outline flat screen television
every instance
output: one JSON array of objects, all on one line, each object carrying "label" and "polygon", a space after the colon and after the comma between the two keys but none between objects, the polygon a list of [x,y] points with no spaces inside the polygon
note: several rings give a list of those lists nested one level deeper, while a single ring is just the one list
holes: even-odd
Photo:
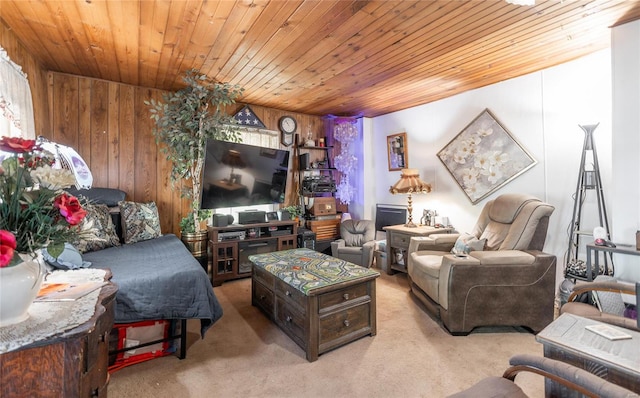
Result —
[{"label": "flat screen television", "polygon": [[252,145],[215,140],[209,140],[206,149],[203,177],[201,208],[206,209],[212,209],[280,203],[284,202],[285,196],[290,152],[286,150],[266,148]]}]

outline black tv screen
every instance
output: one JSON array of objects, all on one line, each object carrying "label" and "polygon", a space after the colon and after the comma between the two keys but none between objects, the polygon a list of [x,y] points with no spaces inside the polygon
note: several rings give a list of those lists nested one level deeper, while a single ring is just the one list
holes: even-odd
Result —
[{"label": "black tv screen", "polygon": [[208,209],[278,203],[284,202],[286,188],[289,158],[289,150],[284,150],[267,148],[239,143],[234,143],[216,140],[211,140],[207,143],[203,176],[201,208]]}]

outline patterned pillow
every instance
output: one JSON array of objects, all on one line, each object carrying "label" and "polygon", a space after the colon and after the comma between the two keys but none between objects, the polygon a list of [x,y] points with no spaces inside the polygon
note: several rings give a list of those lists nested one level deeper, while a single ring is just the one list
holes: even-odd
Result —
[{"label": "patterned pillow", "polygon": [[474,235],[467,233],[460,235],[456,241],[453,248],[452,247],[451,253],[455,255],[466,255],[473,251],[483,251],[486,244],[486,239],[477,239]]},{"label": "patterned pillow", "polygon": [[74,246],[82,253],[99,250],[114,246],[120,246],[120,241],[116,233],[116,229],[111,217],[109,209],[105,204],[89,204],[84,206],[87,214],[81,225],[81,229],[86,228],[90,228],[93,232],[88,236],[83,233],[75,243],[74,241]]},{"label": "patterned pillow", "polygon": [[121,201],[119,204],[123,228],[124,242],[127,244],[159,237],[161,234],[158,211],[155,202],[141,203],[126,201]]}]

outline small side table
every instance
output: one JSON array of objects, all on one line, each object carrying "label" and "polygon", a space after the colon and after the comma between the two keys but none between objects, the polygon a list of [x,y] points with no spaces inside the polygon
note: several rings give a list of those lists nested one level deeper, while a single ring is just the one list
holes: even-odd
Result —
[{"label": "small side table", "polygon": [[[586,245],[586,281],[593,281],[592,270],[594,267],[598,274],[600,273],[599,252],[603,252],[605,255],[615,253],[619,254],[640,256],[640,251],[631,245],[616,244],[616,247],[603,246],[597,245],[593,242]],[[605,265],[604,270],[605,274],[608,274],[608,263],[605,257]]]},{"label": "small side table", "polygon": [[387,273],[391,275],[394,271],[407,272],[407,250],[412,236],[427,236],[432,234],[445,233],[450,233],[454,229],[449,227],[437,228],[429,226],[407,227],[403,225],[395,225],[382,228],[386,231]]},{"label": "small side table", "polygon": [[[636,382],[640,379],[640,333],[632,330],[612,325],[607,325],[623,332],[633,337],[623,340],[610,340],[586,329],[586,325],[598,325],[603,323],[597,321],[565,313],[551,323],[536,336],[536,340],[542,343],[545,357],[562,361],[586,370],[599,376],[606,380],[640,394],[640,383]],[[545,397],[582,397],[582,395],[566,388],[551,380],[545,379]]]}]

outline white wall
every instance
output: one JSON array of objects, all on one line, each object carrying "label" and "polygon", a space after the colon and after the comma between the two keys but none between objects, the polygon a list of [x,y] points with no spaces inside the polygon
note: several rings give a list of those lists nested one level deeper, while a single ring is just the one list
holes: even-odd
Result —
[{"label": "white wall", "polygon": [[[569,242],[567,232],[573,213],[573,197],[575,193],[585,133],[577,125],[582,124],[600,123],[594,134],[603,184],[607,209],[611,208],[610,201],[613,195],[611,177],[611,59],[609,49],[566,64],[464,93],[447,99],[374,118],[364,123],[365,151],[373,153],[372,168],[365,167],[365,182],[370,199],[365,199],[365,213],[373,216],[375,203],[406,204],[406,196],[389,194],[388,189],[400,177],[400,171],[388,172],[386,156],[386,136],[400,132],[407,132],[409,145],[408,166],[419,170],[423,180],[433,185],[433,192],[426,195],[414,195],[414,220],[419,220],[423,209],[435,209],[439,215],[448,216],[453,226],[461,232],[470,231],[486,201],[506,192],[529,193],[553,205],[556,209],[551,218],[545,250],[558,256],[558,281],[563,278],[564,258]],[[538,161],[537,165],[474,206],[435,155],[485,109],[489,109],[501,123]],[[583,219],[581,227],[594,228],[598,223],[587,214]],[[594,207],[595,194],[588,193],[585,211]]]},{"label": "white wall", "polygon": [[[640,21],[635,21],[612,29],[613,106],[613,161],[613,174],[611,210],[613,215],[612,236],[616,242],[630,243],[635,247],[635,232],[640,229],[640,138]],[[616,267],[616,273],[621,279],[640,281],[640,257],[616,256],[614,259]]]}]

